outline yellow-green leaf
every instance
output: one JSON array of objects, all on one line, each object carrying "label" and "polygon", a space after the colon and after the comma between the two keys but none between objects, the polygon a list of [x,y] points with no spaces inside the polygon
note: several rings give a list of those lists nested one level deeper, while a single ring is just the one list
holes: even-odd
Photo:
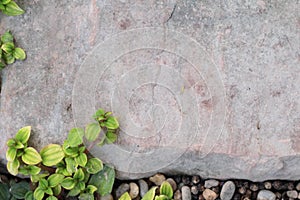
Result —
[{"label": "yellow-green leaf", "polygon": [[21,128],[17,133],[15,137],[15,139],[19,141],[24,144],[27,143],[27,142],[29,139],[31,131],[31,126],[28,126]]},{"label": "yellow-green leaf", "polygon": [[8,161],[7,165],[7,169],[9,173],[15,176],[18,174],[18,169],[20,165],[20,162],[16,159],[12,161]]},{"label": "yellow-green leaf", "polygon": [[99,134],[101,130],[100,125],[97,123],[91,123],[87,125],[85,131],[85,136],[88,141],[95,141]]},{"label": "yellow-green leaf", "polygon": [[13,147],[9,147],[6,152],[6,158],[8,161],[12,161],[15,160],[17,153],[17,149]]},{"label": "yellow-green leaf", "polygon": [[144,196],[142,199],[143,200],[153,200],[155,196],[155,194],[157,187],[152,187]]},{"label": "yellow-green leaf", "polygon": [[120,200],[131,200],[131,198],[128,192],[124,193],[119,199]]},{"label": "yellow-green leaf", "polygon": [[86,165],[87,161],[87,155],[84,153],[80,153],[78,157],[75,157],[75,161],[79,166],[84,167]]},{"label": "yellow-green leaf", "polygon": [[58,185],[59,184],[64,180],[65,176],[61,174],[53,174],[47,179],[48,181],[49,187],[53,188],[54,187]]},{"label": "yellow-green leaf", "polygon": [[84,179],[84,173],[81,167],[80,169],[78,169],[75,173],[73,177],[74,177],[74,179],[81,181],[85,180]]},{"label": "yellow-green leaf", "polygon": [[45,192],[44,194],[44,191],[39,187],[35,189],[34,194],[34,198],[37,200],[42,200],[44,196]]},{"label": "yellow-green leaf", "polygon": [[42,163],[46,166],[53,166],[57,164],[63,159],[65,155],[63,151],[63,150],[60,145],[56,144],[49,144],[41,150],[40,155],[41,153]]},{"label": "yellow-green leaf", "polygon": [[170,200],[173,196],[173,191],[172,187],[169,182],[165,181],[164,181],[160,187],[160,194],[162,195],[164,195],[167,196]]},{"label": "yellow-green leaf", "polygon": [[72,129],[71,129],[68,135],[68,137],[66,141],[68,145],[72,147],[76,147],[81,144],[82,144],[83,140],[84,130],[80,128],[74,128]]},{"label": "yellow-green leaf", "polygon": [[75,182],[73,178],[69,177],[66,178],[62,181],[61,186],[66,189],[69,190],[73,189],[76,183]]},{"label": "yellow-green leaf", "polygon": [[107,120],[107,121],[104,122],[105,126],[109,129],[117,129],[119,126],[119,124],[116,118],[111,116],[109,116]]},{"label": "yellow-green leaf", "polygon": [[13,52],[15,45],[14,47],[14,43],[10,42],[6,43],[4,43],[1,47],[1,49],[7,53],[11,54]]},{"label": "yellow-green leaf", "polygon": [[[11,31],[6,31],[1,37],[1,42],[4,43],[13,42],[13,37],[11,33],[9,32]],[[4,3],[2,2],[2,4],[6,4]],[[7,0],[9,1],[11,0]],[[9,3],[8,1],[7,3]]]},{"label": "yellow-green leaf", "polygon": [[15,48],[13,52],[13,56],[17,59],[20,60],[24,60],[26,58],[26,54],[24,50],[20,48]]},{"label": "yellow-green leaf", "polygon": [[42,160],[41,156],[40,155],[34,148],[30,147],[29,147],[25,149],[24,150],[24,154],[22,156],[22,161],[27,164],[31,165],[35,165],[41,162]]}]

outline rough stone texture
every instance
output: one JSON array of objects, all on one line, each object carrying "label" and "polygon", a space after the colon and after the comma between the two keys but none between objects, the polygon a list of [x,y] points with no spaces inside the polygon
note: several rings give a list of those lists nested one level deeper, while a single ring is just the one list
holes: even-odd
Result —
[{"label": "rough stone texture", "polygon": [[[26,125],[33,126],[33,145],[39,148],[51,142],[60,143],[72,126],[85,124],[90,118],[90,110],[81,115],[79,105],[80,94],[90,92],[93,96],[84,96],[88,101],[82,103],[94,110],[99,107],[114,111],[120,120],[121,131],[117,146],[95,149],[95,155],[103,156],[105,161],[115,163],[119,178],[134,178],[152,175],[156,172],[197,174],[203,177],[251,179],[255,181],[270,179],[300,179],[300,104],[299,100],[300,68],[300,6],[298,0],[284,1],[261,0],[249,1],[174,1],[130,1],[124,0],[114,1],[96,0],[56,1],[37,0],[18,2],[26,11],[25,15],[14,17],[7,17],[0,14],[0,32],[11,29],[16,38],[17,44],[27,50],[27,61],[19,62],[2,70],[0,130],[1,138],[0,147],[0,159],[5,163],[5,141],[14,135],[18,129]],[[119,147],[129,153],[130,157],[122,157],[116,162],[114,153],[110,157],[111,149]],[[94,74],[85,67],[96,63],[101,56],[108,59],[100,60],[98,68],[102,74]],[[80,88],[82,81],[91,81],[90,88]],[[165,31],[165,36],[158,28],[155,33],[145,27],[156,27]],[[174,30],[185,35],[175,34],[170,30]],[[138,48],[141,43],[148,49]],[[100,65],[111,60],[108,66]],[[109,39],[117,34],[116,38],[124,40]],[[122,54],[122,48],[130,50]],[[138,30],[133,33],[127,30]],[[152,152],[153,156],[145,157]]]}]

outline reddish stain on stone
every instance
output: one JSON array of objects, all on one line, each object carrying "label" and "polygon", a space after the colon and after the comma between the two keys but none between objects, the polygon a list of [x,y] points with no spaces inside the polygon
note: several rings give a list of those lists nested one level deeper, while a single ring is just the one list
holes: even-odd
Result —
[{"label": "reddish stain on stone", "polygon": [[213,105],[212,99],[209,99],[201,101],[201,105],[202,105],[206,108],[210,110],[212,109]]},{"label": "reddish stain on stone", "polygon": [[129,19],[122,19],[121,21],[120,19],[119,25],[122,30],[124,30],[128,28],[129,26],[130,28],[131,23]]}]

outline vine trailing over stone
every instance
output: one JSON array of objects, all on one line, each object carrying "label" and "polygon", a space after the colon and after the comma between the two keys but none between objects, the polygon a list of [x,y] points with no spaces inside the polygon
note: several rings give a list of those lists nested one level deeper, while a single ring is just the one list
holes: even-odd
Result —
[{"label": "vine trailing over stone", "polygon": [[[111,193],[115,177],[114,167],[104,166],[101,160],[92,156],[88,151],[95,145],[100,145],[109,144],[115,142],[117,138],[117,132],[119,124],[116,118],[112,116],[112,113],[99,109],[93,116],[96,122],[88,124],[85,129],[79,128],[75,128],[71,129],[66,139],[62,145],[56,144],[50,144],[46,146],[39,152],[34,148],[28,146],[28,141],[30,137],[31,127],[27,126],[20,129],[14,138],[8,140],[7,143],[8,148],[6,154],[8,171],[13,175],[21,174],[30,177],[33,189],[23,192],[24,198],[28,200],[34,199],[39,200],[45,199],[50,200],[55,200],[61,198],[63,191],[69,196],[79,196],[79,198],[85,200],[92,199],[99,194],[102,196]],[[83,145],[84,140],[88,141],[92,144],[87,148]]]}]

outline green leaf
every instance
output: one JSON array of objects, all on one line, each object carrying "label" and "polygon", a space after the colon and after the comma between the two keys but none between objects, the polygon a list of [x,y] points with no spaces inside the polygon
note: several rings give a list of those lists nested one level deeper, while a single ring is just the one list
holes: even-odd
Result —
[{"label": "green leaf", "polygon": [[124,193],[119,199],[120,200],[131,200],[131,198],[128,192]]},{"label": "green leaf", "polygon": [[157,187],[153,187],[143,196],[142,200],[153,200],[155,196],[155,194]]},{"label": "green leaf", "polygon": [[93,194],[85,193],[81,193],[78,198],[80,200],[94,200],[94,195]]},{"label": "green leaf", "polygon": [[86,139],[89,141],[95,141],[99,134],[101,130],[101,128],[99,124],[97,123],[90,123],[92,124],[88,124],[86,127],[85,134]]},{"label": "green leaf", "polygon": [[23,144],[19,141],[17,141],[15,145],[16,150],[17,149],[21,149],[24,148],[24,144]]},{"label": "green leaf", "polygon": [[46,166],[53,166],[59,163],[65,156],[63,150],[60,145],[54,144],[49,144],[41,150],[40,155],[41,153],[42,163]]},{"label": "green leaf", "polygon": [[17,149],[16,149],[13,147],[9,147],[6,152],[6,157],[7,161],[11,161],[15,160],[17,153]]},{"label": "green leaf", "polygon": [[85,166],[87,162],[87,155],[84,153],[80,153],[78,157],[75,157],[75,161],[79,166],[84,167],[85,167]]},{"label": "green leaf", "polygon": [[68,135],[67,142],[71,147],[76,147],[80,145],[81,143],[82,145],[83,140],[84,130],[80,128],[75,128],[71,129]]},{"label": "green leaf", "polygon": [[99,172],[91,176],[91,178],[89,182],[89,185],[93,185],[98,188],[98,194],[99,192],[101,196],[104,196],[111,193],[113,186],[115,178],[115,172],[114,168],[105,165],[102,171]]},{"label": "green leaf", "polygon": [[117,129],[119,126],[119,124],[116,118],[111,116],[109,116],[107,120],[104,122],[105,126],[109,129]]},{"label": "green leaf", "polygon": [[18,199],[24,199],[26,194],[30,189],[30,187],[29,183],[25,181],[20,181],[22,182],[19,182],[15,184],[11,187],[10,191],[13,196]]},{"label": "green leaf", "polygon": [[173,196],[173,191],[172,187],[169,182],[165,181],[164,181],[160,187],[160,194],[162,195],[164,195],[167,196],[170,200]]},{"label": "green leaf", "polygon": [[49,173],[47,172],[44,173],[35,175],[31,175],[31,176],[30,178],[31,182],[35,183],[41,180],[41,179],[46,177],[49,176]]},{"label": "green leaf", "polygon": [[88,185],[86,188],[86,192],[90,194],[92,194],[97,191],[97,187],[96,187],[93,185]]},{"label": "green leaf", "polygon": [[44,192],[48,187],[49,185],[47,180],[43,178],[39,181],[39,188],[41,188]]},{"label": "green leaf", "polygon": [[85,188],[85,183],[82,181],[80,181],[80,183],[79,181],[77,185],[82,192]]},{"label": "green leaf", "polygon": [[106,143],[109,144],[113,143],[117,140],[117,136],[114,132],[110,131],[109,130],[106,134]]},{"label": "green leaf", "polygon": [[65,176],[61,174],[51,174],[53,175],[49,176],[47,180],[48,180],[49,187],[53,188],[54,187],[58,185],[59,184],[64,180]]},{"label": "green leaf", "polygon": [[54,196],[50,196],[45,199],[47,200],[59,200]]},{"label": "green leaf", "polygon": [[75,187],[71,189],[67,196],[77,196],[81,191],[79,187],[77,186],[75,186]]},{"label": "green leaf", "polygon": [[102,120],[97,118],[102,117],[103,117],[104,120],[105,111],[102,109],[98,109],[100,110],[97,110],[95,114],[93,116],[94,119],[98,121]]},{"label": "green leaf", "polygon": [[11,42],[7,42],[9,43],[4,43],[1,47],[1,49],[7,53],[11,54],[13,51],[15,47],[13,43]]},{"label": "green leaf", "polygon": [[66,141],[63,145],[63,150],[65,154],[71,157],[76,157],[78,156],[79,148],[80,147],[70,147]]},{"label": "green leaf", "polygon": [[5,64],[1,59],[1,48],[0,51],[0,70],[5,68],[6,65]]},{"label": "green leaf", "polygon": [[77,170],[74,175],[73,178],[78,180],[83,181],[84,179],[84,173],[82,169],[81,168]]},{"label": "green leaf", "polygon": [[14,1],[10,1],[7,5],[6,3],[5,10],[3,10],[3,13],[7,15],[12,16],[20,15],[24,13],[24,9],[23,11]]},{"label": "green leaf", "polygon": [[0,4],[6,5],[7,4],[12,0],[1,0],[1,3]]},{"label": "green leaf", "polygon": [[66,166],[67,171],[72,174],[73,173],[76,171],[78,165],[73,158],[67,157],[69,158],[65,158]]},{"label": "green leaf", "polygon": [[1,37],[1,41],[2,43],[6,43],[13,42],[13,37],[11,33],[9,32],[11,31],[6,31]]},{"label": "green leaf", "polygon": [[69,177],[66,178],[62,181],[61,186],[66,189],[69,190],[73,189],[76,183],[75,182],[73,178]]},{"label": "green leaf", "polygon": [[54,195],[57,196],[60,194],[62,189],[61,190],[61,185],[60,184],[52,188]]},{"label": "green leaf", "polygon": [[30,136],[31,130],[31,126],[28,126],[21,128],[17,133],[15,137],[15,139],[21,142],[22,144],[26,144],[28,141]]},{"label": "green leaf", "polygon": [[15,58],[19,60],[24,60],[26,58],[26,54],[24,50],[20,48],[15,48],[13,52],[14,59]]},{"label": "green leaf", "polygon": [[8,147],[14,147],[16,143],[17,142],[13,139],[9,139],[6,144],[7,144]]},{"label": "green leaf", "polygon": [[22,161],[27,164],[30,165],[35,165],[41,162],[42,160],[41,156],[40,155],[35,149],[31,147],[26,147],[28,148],[24,149],[24,154],[22,156]]},{"label": "green leaf", "polygon": [[33,191],[28,191],[25,196],[25,200],[36,200],[34,198]]},{"label": "green leaf", "polygon": [[35,189],[34,194],[34,198],[37,200],[42,200],[44,196],[45,192],[44,194],[44,191],[39,187]]},{"label": "green leaf", "polygon": [[53,195],[53,192],[51,188],[49,187],[45,190],[44,191],[45,193],[49,195]]},{"label": "green leaf", "polygon": [[94,174],[102,170],[103,168],[103,164],[101,160],[97,158],[93,158],[89,159],[85,167],[88,173],[89,172],[90,174]]},{"label": "green leaf", "polygon": [[1,199],[5,200],[10,198],[11,194],[10,194],[8,185],[4,184],[0,182],[0,199]]},{"label": "green leaf", "polygon": [[13,175],[16,176],[18,173],[18,169],[20,165],[20,162],[16,159],[12,161],[8,161],[7,166],[8,172]]},{"label": "green leaf", "polygon": [[11,64],[15,62],[15,59],[11,53],[6,53],[3,55],[4,61],[5,59],[6,64]]},{"label": "green leaf", "polygon": [[20,168],[19,171],[20,174],[27,175],[35,175],[39,174],[39,173],[41,170],[42,169],[36,166],[34,166],[28,165],[30,166],[25,166]]},{"label": "green leaf", "polygon": [[168,200],[169,198],[165,195],[158,195],[160,196],[156,196],[155,199],[156,200]]}]

